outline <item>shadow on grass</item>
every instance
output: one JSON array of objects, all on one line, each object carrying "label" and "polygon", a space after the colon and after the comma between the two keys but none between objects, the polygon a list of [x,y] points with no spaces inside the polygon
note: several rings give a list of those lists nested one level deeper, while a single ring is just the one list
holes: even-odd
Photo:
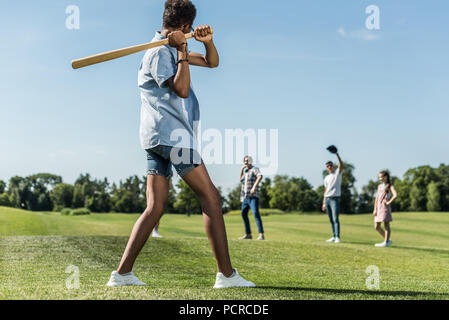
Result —
[{"label": "shadow on grass", "polygon": [[293,291],[306,291],[318,293],[329,294],[360,294],[370,296],[387,296],[410,297],[418,297],[422,296],[429,295],[433,297],[437,296],[443,298],[449,299],[449,293],[417,292],[419,291],[391,291],[369,290],[345,289],[323,288],[313,288],[291,287],[285,287],[263,286],[259,286],[258,289],[280,290]]},{"label": "shadow on grass", "polygon": [[[395,249],[415,250],[425,252],[443,254],[449,255],[449,250],[447,249],[439,249],[414,247],[398,246],[393,243],[393,244],[390,248],[392,249],[397,248]],[[348,244],[352,244],[369,246],[374,247],[374,243],[372,242],[351,241],[346,241],[343,243]],[[377,248],[381,250],[386,248]]]}]

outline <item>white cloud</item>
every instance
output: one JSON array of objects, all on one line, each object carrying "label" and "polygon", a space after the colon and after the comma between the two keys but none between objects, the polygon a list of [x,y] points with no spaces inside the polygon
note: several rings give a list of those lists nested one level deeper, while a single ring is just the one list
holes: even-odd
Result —
[{"label": "white cloud", "polygon": [[345,37],[347,36],[345,35],[347,35],[345,30],[344,27],[341,27],[337,29],[337,32],[340,36]]},{"label": "white cloud", "polygon": [[361,40],[370,41],[379,40],[380,38],[378,31],[371,31],[364,29],[360,29],[355,31],[351,31],[347,32],[343,26],[342,26],[337,29],[337,33],[343,38],[357,39]]}]

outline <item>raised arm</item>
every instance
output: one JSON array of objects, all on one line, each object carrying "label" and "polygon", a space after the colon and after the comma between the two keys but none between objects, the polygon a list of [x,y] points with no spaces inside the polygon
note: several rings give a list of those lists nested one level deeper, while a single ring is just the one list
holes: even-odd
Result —
[{"label": "raised arm", "polygon": [[243,181],[244,179],[244,171],[246,167],[247,169],[247,166],[245,165],[241,168],[240,177],[240,181]]},{"label": "raised arm", "polygon": [[207,54],[203,54],[192,52],[188,54],[189,63],[192,65],[211,68],[216,68],[219,64],[219,56],[216,48],[213,41],[211,28],[206,25],[198,26],[194,31],[194,36],[196,40],[203,43]]},{"label": "raised arm", "polygon": [[344,167],[343,162],[338,152],[337,151],[336,155],[338,159],[339,162],[338,169],[341,174],[343,167]]}]

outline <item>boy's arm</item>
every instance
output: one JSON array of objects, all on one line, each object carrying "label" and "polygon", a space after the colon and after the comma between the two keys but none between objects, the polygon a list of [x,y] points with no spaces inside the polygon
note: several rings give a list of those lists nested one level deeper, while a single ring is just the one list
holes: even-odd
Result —
[{"label": "boy's arm", "polygon": [[212,36],[212,32],[210,26],[205,25],[195,28],[194,32],[194,36],[196,40],[203,43],[205,47],[206,51],[205,55],[200,53],[190,52],[188,55],[189,63],[192,65],[211,68],[216,68],[219,64],[219,56],[216,48],[213,42]]},{"label": "boy's arm", "polygon": [[336,155],[338,159],[339,162],[338,169],[341,174],[344,164],[343,166],[343,162],[338,152],[337,151]]},{"label": "boy's arm", "polygon": [[323,197],[322,210],[323,212],[326,211],[326,200],[325,202],[326,198],[325,196],[326,192],[326,186],[324,192]]},{"label": "boy's arm", "polygon": [[181,98],[189,98],[190,82],[190,73],[188,57],[187,52],[187,45],[186,40],[184,34],[180,31],[175,31],[170,33],[167,37],[169,41],[169,45],[177,49],[178,61],[176,74],[171,78],[167,80],[167,83],[172,90]]}]

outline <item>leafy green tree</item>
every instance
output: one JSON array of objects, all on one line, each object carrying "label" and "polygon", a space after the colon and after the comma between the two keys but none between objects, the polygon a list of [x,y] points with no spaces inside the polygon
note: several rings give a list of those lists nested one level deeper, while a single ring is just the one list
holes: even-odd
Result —
[{"label": "leafy green tree", "polygon": [[320,209],[321,199],[316,191],[312,189],[308,189],[310,190],[305,190],[303,194],[303,197],[300,202],[299,205],[298,209],[303,212],[308,212],[319,211]]},{"label": "leafy green tree", "polygon": [[438,168],[434,169],[438,177],[439,183],[441,210],[442,211],[448,212],[449,210],[449,165],[447,165],[441,164]]},{"label": "leafy green tree", "polygon": [[31,197],[27,205],[31,210],[36,211],[49,211],[53,210],[53,204],[50,197],[50,191],[58,184],[62,183],[62,177],[53,174],[45,173],[41,173],[33,175],[24,178],[29,181],[31,188]]},{"label": "leafy green tree", "polygon": [[29,176],[25,178],[17,176],[12,177],[9,182],[8,189],[14,206],[25,209],[36,211],[50,211],[53,207],[50,197],[50,193],[49,189],[51,189],[57,184],[62,182],[62,177],[46,173],[42,173]]},{"label": "leafy green tree", "polygon": [[240,199],[241,193],[241,184],[238,184],[237,186],[230,191],[227,198],[227,202],[230,210],[240,210],[241,208],[241,203]]},{"label": "leafy green tree", "polygon": [[118,188],[114,183],[112,190],[112,195],[111,199],[112,207],[113,211],[117,212],[128,213],[135,213],[144,211],[146,207],[146,181],[141,180],[137,175],[129,177],[123,182],[121,180]]},{"label": "leafy green tree", "polygon": [[441,211],[442,208],[441,203],[441,199],[440,184],[435,182],[431,182],[428,186],[427,199],[427,207],[426,205],[427,211],[433,212],[436,212]]},{"label": "leafy green tree", "polygon": [[406,180],[402,180],[398,178],[396,178],[393,182],[393,184],[398,194],[398,198],[393,202],[391,206],[393,211],[409,211],[410,209],[410,191],[411,187],[408,181]]},{"label": "leafy green tree", "polygon": [[85,207],[91,211],[91,212],[106,213],[110,212],[111,210],[111,198],[109,194],[105,191],[95,191],[93,195],[92,195],[86,199]]},{"label": "leafy green tree", "polygon": [[6,193],[1,193],[0,196],[0,206],[2,206],[11,207],[12,205],[12,201],[11,203],[10,196]]},{"label": "leafy green tree", "polygon": [[72,206],[70,207],[75,208],[82,208],[85,206],[85,202],[83,192],[82,185],[80,184],[75,184],[74,188]]},{"label": "leafy green tree", "polygon": [[202,213],[200,201],[196,195],[187,184],[184,180],[180,179],[176,186],[179,190],[178,194],[177,199],[174,206],[177,211],[185,213],[189,216],[192,214],[200,214]]},{"label": "leafy green tree", "polygon": [[368,184],[362,187],[361,193],[359,194],[358,198],[357,207],[356,211],[359,213],[366,213],[373,212],[374,208],[374,203],[378,186],[378,183],[372,180],[369,180]]},{"label": "leafy green tree", "polygon": [[261,208],[270,208],[270,195],[269,195],[271,187],[271,183],[272,183],[270,178],[266,178],[260,182],[259,189],[260,198],[259,199],[259,204]]},{"label": "leafy green tree", "polygon": [[169,189],[167,199],[166,213],[177,213],[177,211],[175,208],[175,204],[177,199],[177,195],[176,190],[173,185],[172,182],[171,178],[170,180]]},{"label": "leafy green tree", "polygon": [[306,179],[294,177],[290,178],[285,175],[278,175],[273,178],[273,184],[269,191],[270,202],[269,203],[270,208],[274,208],[286,211],[315,211],[320,200],[318,194],[313,195],[312,192],[316,193],[310,184]]},{"label": "leafy green tree", "polygon": [[100,180],[91,178],[90,174],[81,174],[75,182],[74,189],[73,202],[72,206],[78,208],[84,207],[89,209],[90,211],[102,213],[103,212],[109,212],[112,207],[110,192],[111,194],[110,185],[107,178]]},{"label": "leafy green tree", "polygon": [[2,180],[0,180],[0,194],[4,193],[6,189],[6,183]]},{"label": "leafy green tree", "polygon": [[53,189],[50,193],[50,197],[53,204],[53,208],[55,211],[59,211],[63,209],[64,208],[68,208],[72,207],[74,190],[74,186],[69,184],[62,183],[58,183]]},{"label": "leafy green tree", "polygon": [[437,181],[438,177],[434,169],[429,166],[421,166],[416,168],[410,169],[405,173],[404,178],[410,185],[410,210],[415,211],[427,211],[427,189],[429,184],[433,181]]},{"label": "leafy green tree", "polygon": [[219,194],[220,198],[221,205],[223,214],[229,212],[230,210],[229,203],[228,205],[227,199],[223,194],[222,188],[221,187],[217,187],[217,190]]}]

